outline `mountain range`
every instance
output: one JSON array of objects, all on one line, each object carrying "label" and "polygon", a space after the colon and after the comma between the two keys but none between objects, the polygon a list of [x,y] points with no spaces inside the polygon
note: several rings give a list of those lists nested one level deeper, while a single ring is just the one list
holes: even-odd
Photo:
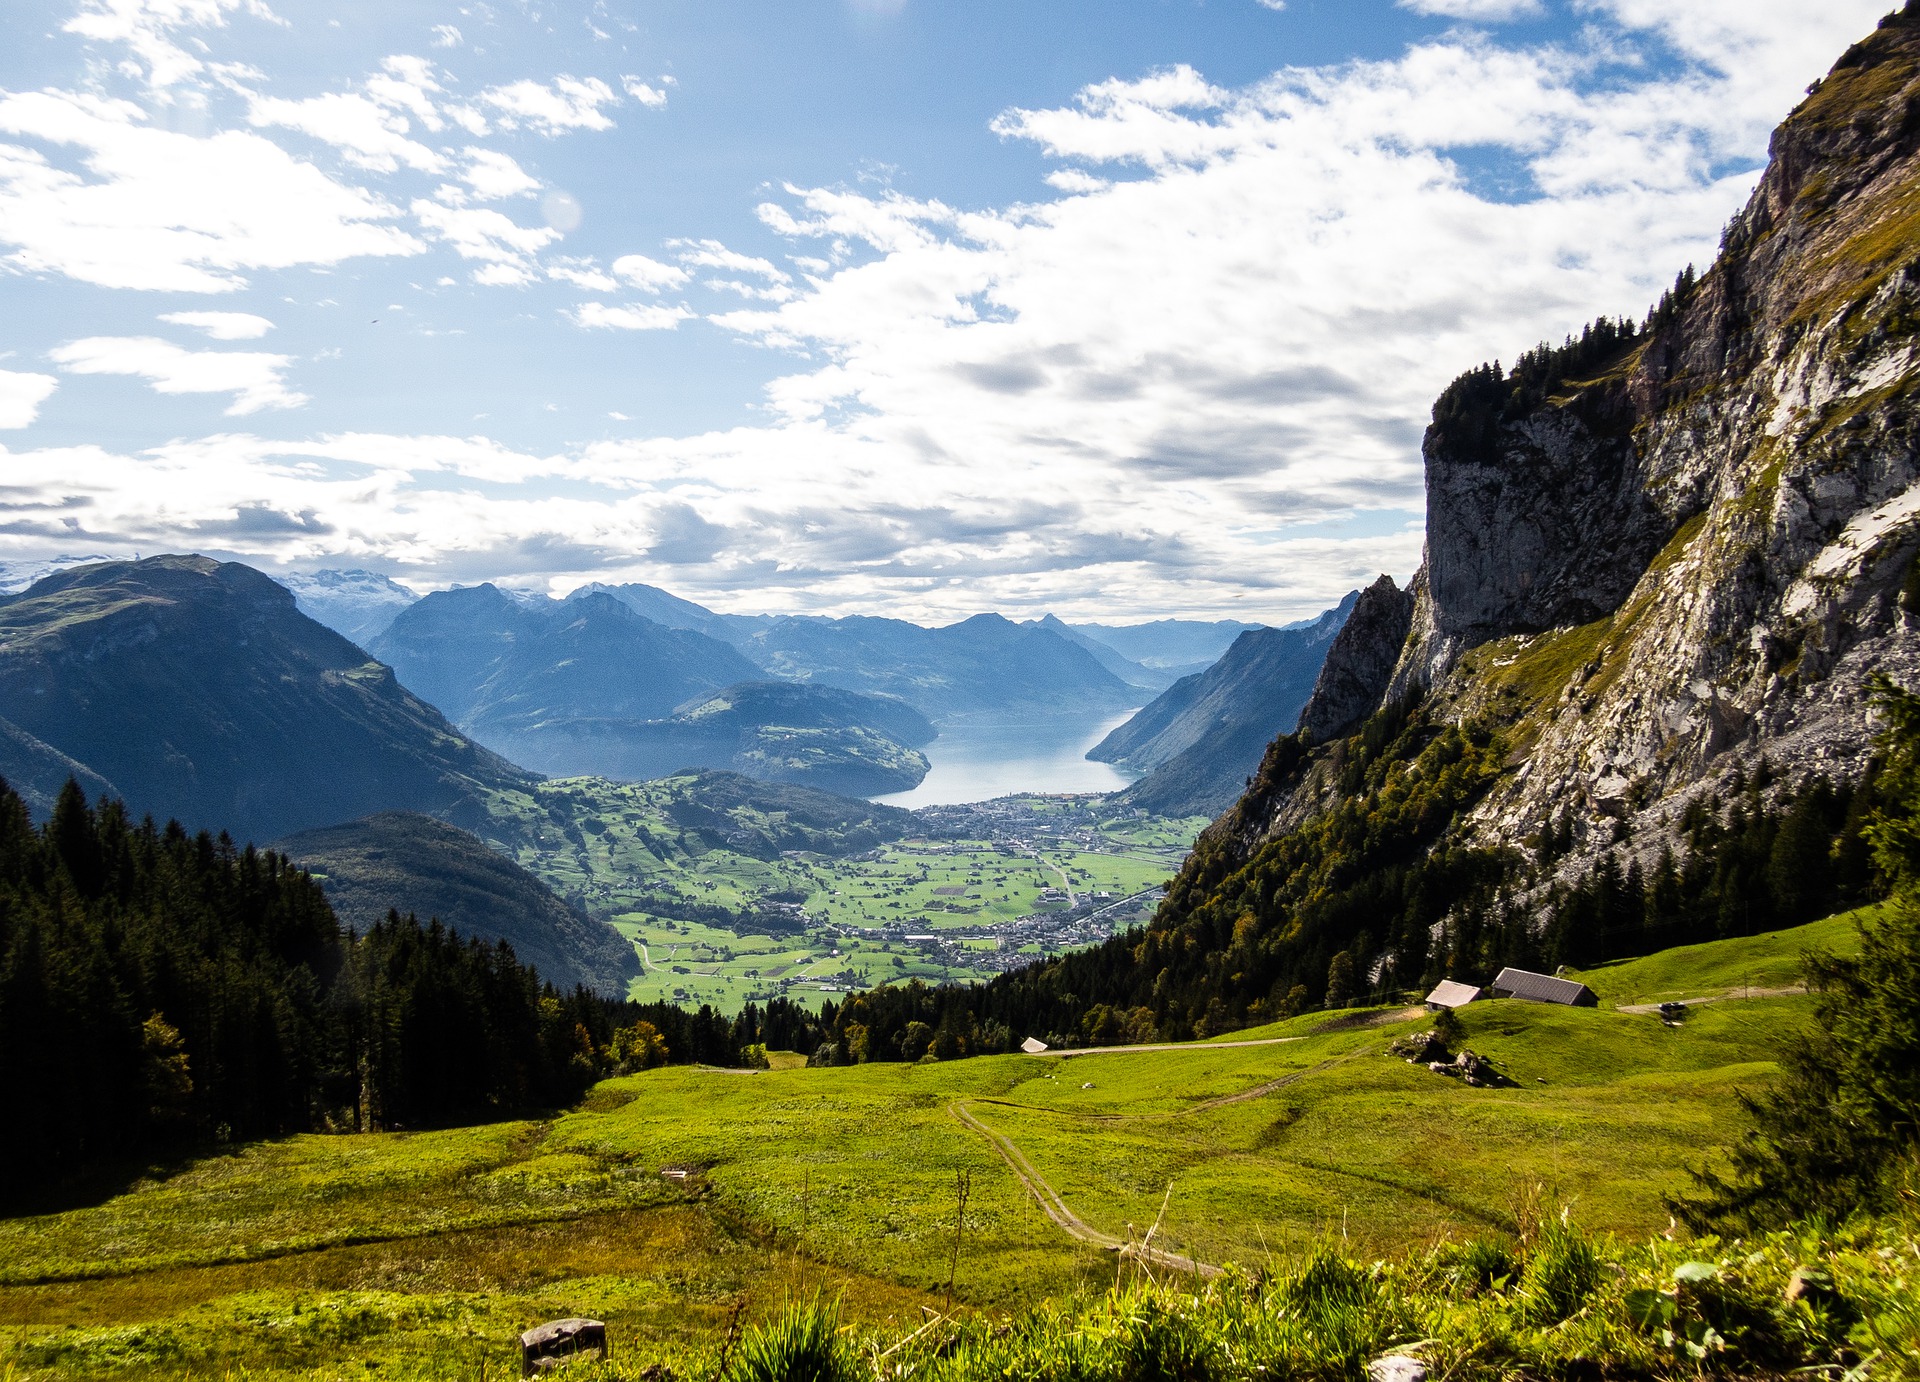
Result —
[{"label": "mountain range", "polygon": [[444,812],[497,786],[526,781],[523,770],[476,744],[350,641],[301,614],[287,589],[247,566],[199,557],[167,556],[71,567],[0,601],[0,744],[10,776],[44,796],[76,765],[84,765],[83,783],[123,795],[135,810],[259,841],[392,808]]}]

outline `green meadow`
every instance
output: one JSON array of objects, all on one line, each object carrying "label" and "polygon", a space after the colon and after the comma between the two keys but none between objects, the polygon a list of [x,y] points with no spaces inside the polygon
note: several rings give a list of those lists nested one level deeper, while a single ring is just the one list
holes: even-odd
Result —
[{"label": "green meadow", "polygon": [[[0,1224],[0,1377],[295,1376],[352,1365],[356,1376],[511,1376],[516,1331],[546,1318],[583,1313],[607,1320],[626,1347],[668,1364],[710,1349],[736,1305],[756,1319],[817,1288],[843,1297],[849,1320],[910,1328],[944,1292],[954,1250],[957,1178],[970,1177],[955,1290],[965,1306],[994,1314],[1112,1286],[1119,1258],[1058,1228],[979,1126],[1003,1138],[1093,1234],[1123,1240],[1157,1226],[1155,1242],[1210,1263],[1272,1264],[1330,1238],[1365,1256],[1514,1231],[1529,1218],[1566,1206],[1586,1228],[1641,1239],[1668,1227],[1662,1199],[1739,1132],[1738,1096],[1768,1078],[1781,1037],[1808,1018],[1811,1000],[1792,994],[1704,1005],[1674,1028],[1647,1014],[1488,1001],[1463,1010],[1464,1042],[1510,1077],[1510,1088],[1475,1089],[1385,1054],[1389,1041],[1429,1022],[1412,1009],[1313,1015],[1235,1037],[1173,1049],[812,1069],[735,1072],[676,1066],[601,1083],[583,1106],[549,1120],[440,1131],[285,1139],[151,1173],[97,1202]],[[1636,997],[1674,962],[1659,957],[1602,973]],[[1698,949],[1701,974],[1753,961],[1738,941]]]}]

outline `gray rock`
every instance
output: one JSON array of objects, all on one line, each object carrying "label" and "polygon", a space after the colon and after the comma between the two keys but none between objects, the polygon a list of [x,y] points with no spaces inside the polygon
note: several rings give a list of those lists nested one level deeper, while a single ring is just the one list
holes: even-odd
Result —
[{"label": "gray rock", "polygon": [[1383,574],[1361,593],[1349,618],[1334,639],[1298,724],[1316,743],[1324,743],[1352,730],[1381,703],[1408,635],[1414,608],[1413,591],[1401,591],[1389,575]]}]

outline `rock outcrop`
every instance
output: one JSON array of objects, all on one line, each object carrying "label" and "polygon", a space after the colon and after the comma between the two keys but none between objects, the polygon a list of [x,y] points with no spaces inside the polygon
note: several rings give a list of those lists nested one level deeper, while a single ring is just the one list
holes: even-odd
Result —
[{"label": "rock outcrop", "polygon": [[1351,731],[1380,703],[1394,674],[1400,650],[1407,639],[1415,605],[1413,589],[1401,590],[1389,575],[1383,574],[1360,594],[1351,614],[1330,647],[1307,704],[1303,707],[1297,728],[1320,744]]}]

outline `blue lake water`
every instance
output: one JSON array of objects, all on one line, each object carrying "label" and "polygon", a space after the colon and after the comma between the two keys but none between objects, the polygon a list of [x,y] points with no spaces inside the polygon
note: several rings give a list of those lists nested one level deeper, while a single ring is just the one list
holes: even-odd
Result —
[{"label": "blue lake water", "polygon": [[927,778],[913,790],[873,798],[877,802],[909,808],[980,801],[1014,793],[1081,793],[1117,791],[1138,776],[1085,758],[1085,752],[1131,716],[1132,711],[1098,717],[1060,716],[1018,722],[971,722],[943,726],[939,737],[921,749],[932,765]]}]

